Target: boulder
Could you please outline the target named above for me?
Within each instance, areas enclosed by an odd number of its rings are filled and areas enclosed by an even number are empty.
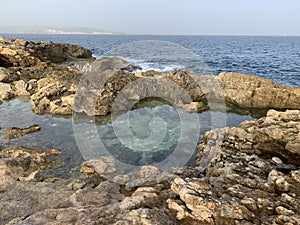
[[[67,61],[74,61],[82,59],[93,59],[91,51],[82,47],[78,45],[68,44],[64,44],[48,42],[27,42],[25,49],[28,50],[32,51],[32,55],[45,62],[60,63]]]
[[[227,101],[241,107],[256,108],[264,108],[287,109],[300,109],[300,87],[290,87],[278,85],[266,79],[254,76],[247,75],[236,73],[228,72],[224,72],[219,74],[217,78],[222,88],[225,101]]]
[[[11,84],[3,83],[0,82],[0,99],[4,100],[8,100],[14,97],[14,93],[13,86]]]

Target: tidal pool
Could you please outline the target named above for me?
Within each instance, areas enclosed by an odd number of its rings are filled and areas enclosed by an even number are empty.
[[[214,128],[228,126],[236,126],[246,120],[253,120],[254,118],[248,115],[239,115],[234,113],[214,112],[205,112],[197,114],[193,113],[187,113],[181,110],[177,110],[170,106],[164,105],[138,108],[129,112],[116,116],[111,120],[111,116],[101,117],[94,117],[80,116],[76,115],[76,121],[73,116],[65,117],[58,117],[50,115],[37,115],[32,112],[31,107],[30,99],[16,99],[2,103],[0,106],[0,128],[13,127],[25,127],[33,124],[37,124],[41,126],[41,131],[14,139],[8,140],[3,139],[4,133],[3,129],[0,129],[0,145],[6,147],[17,145],[32,148],[38,147],[59,149],[63,152],[60,157],[62,164],[46,172],[46,176],[54,176],[64,178],[74,176],[78,173],[81,162],[92,158],[96,158],[104,155],[111,155],[117,159],[125,163],[137,166],[144,165],[150,165],[161,162],[180,147],[179,152],[184,154],[178,158],[182,158],[187,157],[189,153],[193,159],[194,152],[190,152],[190,150],[200,139],[205,132]],[[105,150],[105,154],[99,151],[99,139]],[[194,124],[197,117],[198,124]],[[189,150],[185,155],[185,148]],[[187,163],[194,163],[192,159]],[[212,123],[212,116],[214,120]]]

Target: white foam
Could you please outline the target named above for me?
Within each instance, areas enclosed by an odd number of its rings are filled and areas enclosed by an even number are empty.
[[[142,68],[142,70],[138,70],[136,71],[140,71],[144,72],[152,70],[160,72],[164,72],[176,70],[183,70],[185,67],[181,65],[177,64],[164,64],[149,62],[136,62],[138,63],[134,63],[134,65]]]

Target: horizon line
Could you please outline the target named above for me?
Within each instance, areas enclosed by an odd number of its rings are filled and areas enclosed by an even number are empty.
[[[109,32],[101,34],[93,33],[75,33],[77,32],[71,33],[45,33],[17,32],[1,32],[0,30],[0,35],[4,35],[7,34],[12,35],[16,34],[25,35],[29,34],[32,35],[96,35],[110,36],[109,35],[115,36],[119,35],[120,36],[127,36],[125,35],[132,36],[264,36],[268,37],[272,36],[287,37],[299,37],[300,35],[300,34],[165,34],[145,33],[111,33]]]

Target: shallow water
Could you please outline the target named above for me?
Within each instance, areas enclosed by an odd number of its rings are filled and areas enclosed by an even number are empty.
[[[97,147],[97,142],[101,141],[105,148],[107,153],[112,155],[121,161],[133,165],[141,165],[158,163],[168,157],[179,143],[188,143],[192,141],[194,144],[196,138],[200,138],[204,133],[212,128],[228,126],[235,126],[246,120],[252,120],[252,116],[242,116],[232,113],[210,112],[206,112],[199,114],[186,113],[166,105],[149,108],[147,107],[131,111],[116,118],[112,124],[109,117],[83,117],[82,121],[77,119],[73,125],[74,118],[54,117],[50,115],[37,115],[32,112],[30,101],[26,100],[14,99],[0,105],[0,128],[13,127],[25,127],[33,124],[37,124],[41,126],[41,131],[11,140],[3,140],[4,132],[2,128],[0,131],[0,145],[4,146],[21,145],[27,147],[34,147],[55,148],[61,150],[63,154],[59,157],[63,160],[61,165],[47,172],[48,175],[66,178],[71,176],[78,168],[81,162],[90,158],[103,155]],[[159,130],[162,126],[164,122],[166,130]],[[193,124],[195,118],[199,121],[198,125]],[[78,135],[85,139],[81,139],[74,135],[74,131]],[[133,137],[127,137],[126,134],[133,134]],[[186,122],[182,125],[183,115]],[[124,127],[126,132],[120,132]],[[126,126],[120,125],[125,122]],[[211,118],[215,118],[213,123]],[[126,133],[129,129],[131,133]],[[216,121],[219,117],[220,121]],[[158,121],[158,125],[154,123]],[[82,127],[81,131],[78,127]]]

